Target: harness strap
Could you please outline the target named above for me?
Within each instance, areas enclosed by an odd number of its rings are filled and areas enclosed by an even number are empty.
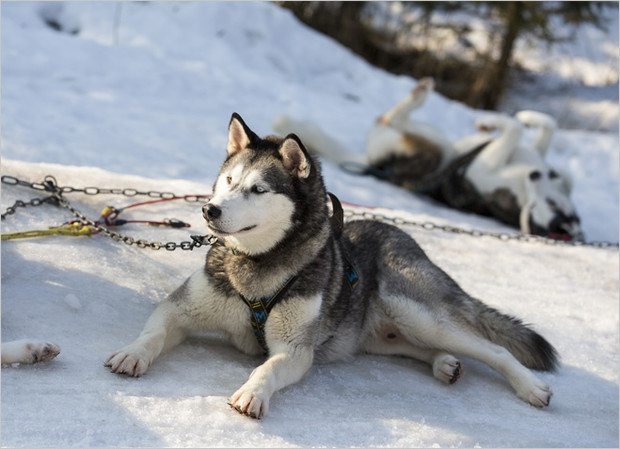
[[[251,317],[251,323],[253,331],[258,342],[266,354],[268,351],[265,338],[265,332],[264,327],[270,312],[275,304],[280,300],[296,280],[298,276],[290,276],[284,283],[273,295],[269,297],[252,300],[241,294],[239,295],[250,309]]]
[[[345,260],[344,272],[345,278],[350,288],[353,289],[359,281],[359,275],[350,257],[346,242],[343,236],[344,224],[344,214],[342,206],[338,198],[330,192],[328,192],[332,205],[332,216],[331,218],[332,226],[336,234],[336,237],[340,239],[342,244],[342,250]]]

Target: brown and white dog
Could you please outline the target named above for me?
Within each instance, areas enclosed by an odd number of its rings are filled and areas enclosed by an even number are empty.
[[[494,217],[521,230],[524,234],[534,234],[566,240],[582,240],[583,236],[578,217],[570,198],[571,186],[570,176],[549,164],[545,158],[557,123],[551,116],[535,111],[521,111],[513,117],[500,114],[488,114],[475,121],[479,133],[451,142],[440,129],[429,123],[413,120],[409,116],[411,112],[421,107],[434,86],[433,79],[423,78],[410,94],[376,120],[366,138],[366,154],[354,153],[326,134],[315,124],[282,116],[276,119],[273,126],[278,133],[295,132],[310,149],[341,165],[358,164],[372,168],[368,172],[420,193],[426,193],[451,206]],[[524,127],[538,128],[537,136],[531,144],[522,139]]]

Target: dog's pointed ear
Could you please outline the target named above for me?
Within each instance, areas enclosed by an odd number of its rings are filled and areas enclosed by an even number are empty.
[[[294,134],[289,134],[282,143],[279,152],[282,157],[284,165],[289,171],[292,174],[300,179],[305,179],[310,175],[311,167],[310,160],[304,147],[299,138]]]
[[[227,152],[229,157],[245,148],[252,143],[259,139],[257,135],[249,129],[239,114],[233,112],[229,125],[228,135]]]

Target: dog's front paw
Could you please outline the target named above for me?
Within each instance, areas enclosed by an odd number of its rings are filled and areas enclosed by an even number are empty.
[[[2,365],[15,363],[32,364],[48,361],[56,357],[60,352],[60,347],[53,343],[35,340],[19,340],[2,344]]]
[[[463,373],[463,367],[461,362],[453,356],[448,354],[444,354],[436,358],[433,363],[433,371],[434,377],[448,384],[454,384],[459,380]]]
[[[256,419],[261,419],[266,415],[269,405],[269,398],[267,395],[259,393],[244,385],[232,395],[228,402],[229,405],[240,413]]]
[[[111,372],[118,374],[124,374],[133,377],[139,377],[147,371],[152,361],[150,357],[145,353],[144,349],[135,349],[130,345],[116,352],[109,357],[103,365],[110,368]]]
[[[60,352],[60,347],[53,343],[47,342],[32,342],[27,344],[27,348],[31,362],[32,363],[45,362],[54,359]]]
[[[536,377],[533,377],[532,381],[527,385],[517,390],[517,396],[535,407],[542,408],[548,406],[553,395],[553,393],[548,385]]]

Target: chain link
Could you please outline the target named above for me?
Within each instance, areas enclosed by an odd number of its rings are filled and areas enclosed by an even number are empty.
[[[34,199],[27,203],[19,200],[2,215],[2,219],[15,213],[17,207],[38,206],[45,203],[57,204],[67,209],[83,224],[93,227],[97,232],[117,241],[130,245],[157,250],[164,248],[169,251],[173,251],[177,249],[190,250],[205,245],[212,245],[215,241],[212,236],[191,236],[192,241],[162,243],[157,241],[150,242],[142,239],[137,240],[129,236],[124,236],[117,232],[113,231],[90,219],[70,204],[62,195],[66,193],[82,193],[87,195],[112,194],[130,197],[139,196],[167,199],[180,197],[171,192],[145,191],[129,188],[124,189],[91,187],[77,188],[66,186],[58,186],[53,176],[46,176],[43,183],[30,183],[8,175],[3,175],[0,179],[3,184],[24,186],[32,189],[51,192],[51,196],[43,199]],[[619,243],[602,242],[564,241],[536,235],[513,233],[503,233],[497,232],[465,229],[449,225],[439,225],[432,222],[418,222],[368,211],[357,211],[345,205],[344,216],[346,220],[355,218],[381,221],[398,226],[408,226],[427,231],[438,231],[475,237],[489,237],[504,241],[514,241],[532,243],[540,243],[553,246],[582,246],[600,248],[619,248]],[[185,202],[202,202],[208,199],[209,195],[184,196]]]
[[[53,204],[57,204],[57,200],[54,196],[50,196],[45,198],[34,198],[27,202],[21,200],[17,200],[13,205],[8,207],[6,211],[1,216],[1,220],[5,220],[7,216],[15,214],[17,208],[24,208],[28,206],[39,206],[46,203]]]
[[[1,182],[8,185],[18,185],[31,188],[32,189],[53,192],[57,192],[61,194],[70,193],[81,193],[91,196],[103,194],[123,195],[128,197],[145,196],[155,199],[163,199],[182,198],[171,192],[147,191],[141,191],[131,188],[103,188],[90,186],[90,187],[77,188],[69,186],[58,186],[55,178],[50,175],[45,176],[43,183],[29,182],[21,180],[13,176],[3,174],[0,178]],[[211,196],[207,195],[182,196],[186,202],[202,202],[207,200]]]

